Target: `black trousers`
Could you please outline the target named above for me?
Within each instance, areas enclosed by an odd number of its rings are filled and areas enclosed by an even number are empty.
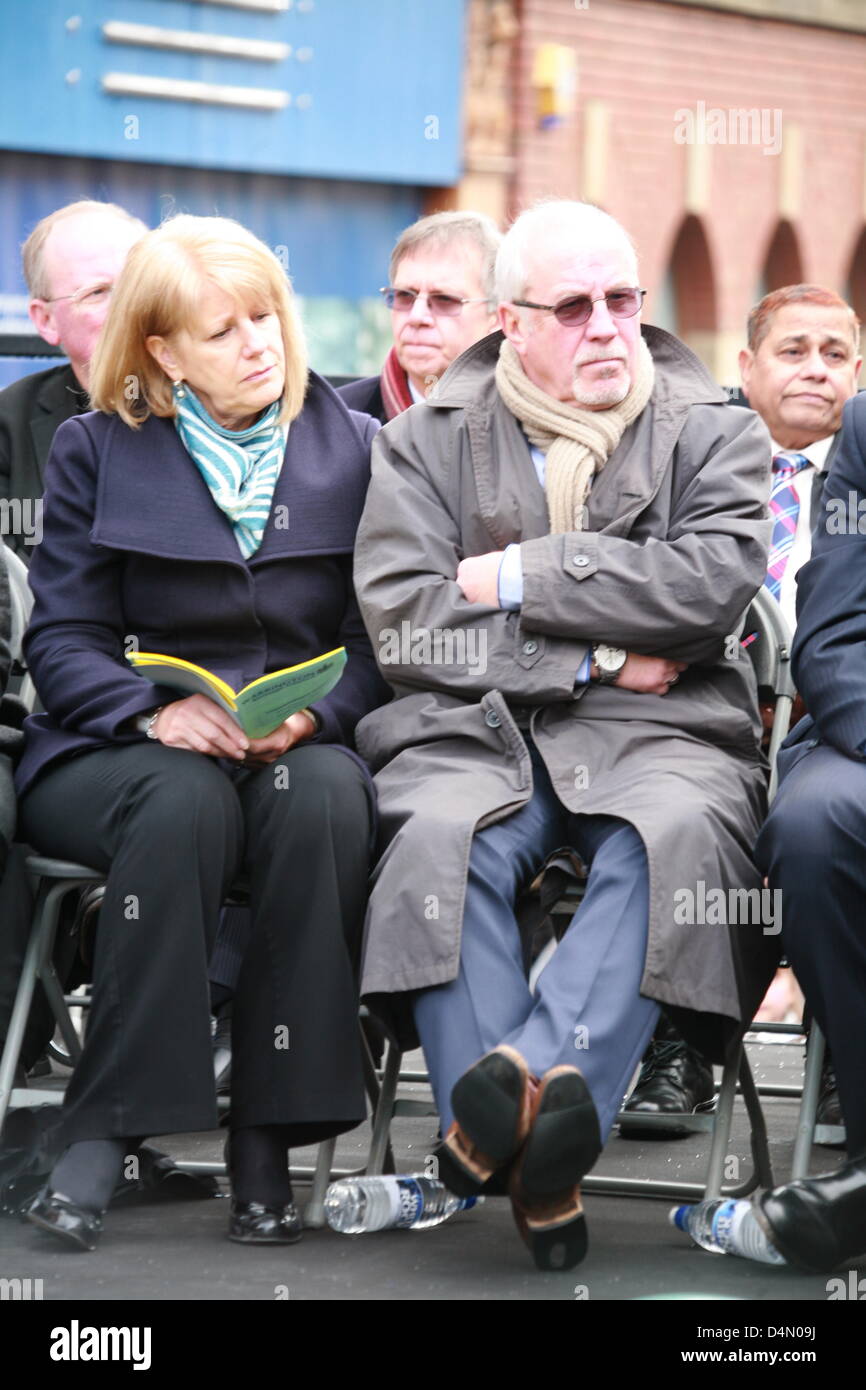
[[[213,1128],[216,1122],[207,967],[225,895],[240,877],[248,881],[252,928],[234,999],[231,1126],[282,1124],[297,1127],[290,1142],[310,1142],[355,1127],[365,1112],[357,1017],[356,966],[365,909],[372,811],[369,783],[357,763],[333,746],[301,745],[265,768],[226,771],[213,759],[153,742],[95,750],[50,768],[20,801],[18,832],[39,850],[106,870],[107,884],[94,947],[93,997],[84,1050],[69,1085],[65,1105],[64,1140],[138,1136]]]
[[[866,767],[825,744],[810,749],[798,746],[783,752],[780,762],[784,775],[755,850],[756,863],[768,874],[770,887],[781,891],[784,950],[804,991],[806,1002],[828,1040],[834,1062],[850,1157],[866,1156]]]

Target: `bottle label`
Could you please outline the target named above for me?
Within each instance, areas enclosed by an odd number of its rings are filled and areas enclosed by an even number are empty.
[[[736,1237],[742,1221],[743,1207],[748,1207],[748,1203],[742,1204],[733,1199],[724,1203],[715,1214],[712,1223],[713,1235],[719,1246],[726,1252],[736,1252],[738,1247]]]
[[[424,1199],[423,1193],[417,1181],[410,1178],[398,1178],[397,1183],[395,1219],[396,1226],[402,1228],[410,1227],[423,1215]]]

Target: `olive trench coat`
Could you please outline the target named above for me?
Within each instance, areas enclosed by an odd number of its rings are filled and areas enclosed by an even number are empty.
[[[738,1022],[752,1018],[778,958],[778,924],[770,918],[750,852],[765,811],[765,778],[752,665],[736,638],[743,614],[766,574],[770,451],[766,428],[754,413],[730,405],[688,347],[660,329],[642,328],[657,369],[652,398],[593,483],[584,531],[553,535],[525,435],[498,395],[493,375],[502,335],[482,339],[454,363],[432,396],[383,428],[373,445],[372,480],[356,544],[355,586],[369,636],[396,699],[360,721],[357,746],[376,773],[382,845],[369,905],[361,992],[407,1045],[414,1039],[407,993],[457,976],[467,869],[473,833],[519,809],[532,795],[531,763],[524,734],[535,740],[562,803],[573,812],[621,817],[635,826],[647,849],[651,916],[641,992],[670,1007],[690,1038],[719,1059]],[[688,662],[688,668],[665,697],[575,681],[592,641]],[[519,612],[468,604],[454,580],[460,559],[502,548],[520,542],[525,588]]]

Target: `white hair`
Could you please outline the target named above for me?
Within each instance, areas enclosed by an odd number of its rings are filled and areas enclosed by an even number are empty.
[[[496,258],[495,283],[497,300],[510,302],[525,297],[529,284],[529,261],[545,256],[559,248],[576,248],[600,245],[621,248],[634,268],[635,285],[638,279],[637,253],[631,238],[618,221],[595,205],[569,200],[550,199],[539,203],[521,213],[506,233]]]

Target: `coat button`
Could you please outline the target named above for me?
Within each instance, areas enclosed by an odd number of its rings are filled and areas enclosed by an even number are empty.
[[[529,656],[534,655],[538,650],[538,642],[531,639],[524,642],[522,649],[523,654]]]
[[[573,557],[573,565],[577,567],[585,567],[590,563],[589,558],[585,555],[577,555]]]
[[[490,709],[485,714],[485,723],[492,728],[499,728],[501,724],[500,716],[495,712],[497,711]]]

